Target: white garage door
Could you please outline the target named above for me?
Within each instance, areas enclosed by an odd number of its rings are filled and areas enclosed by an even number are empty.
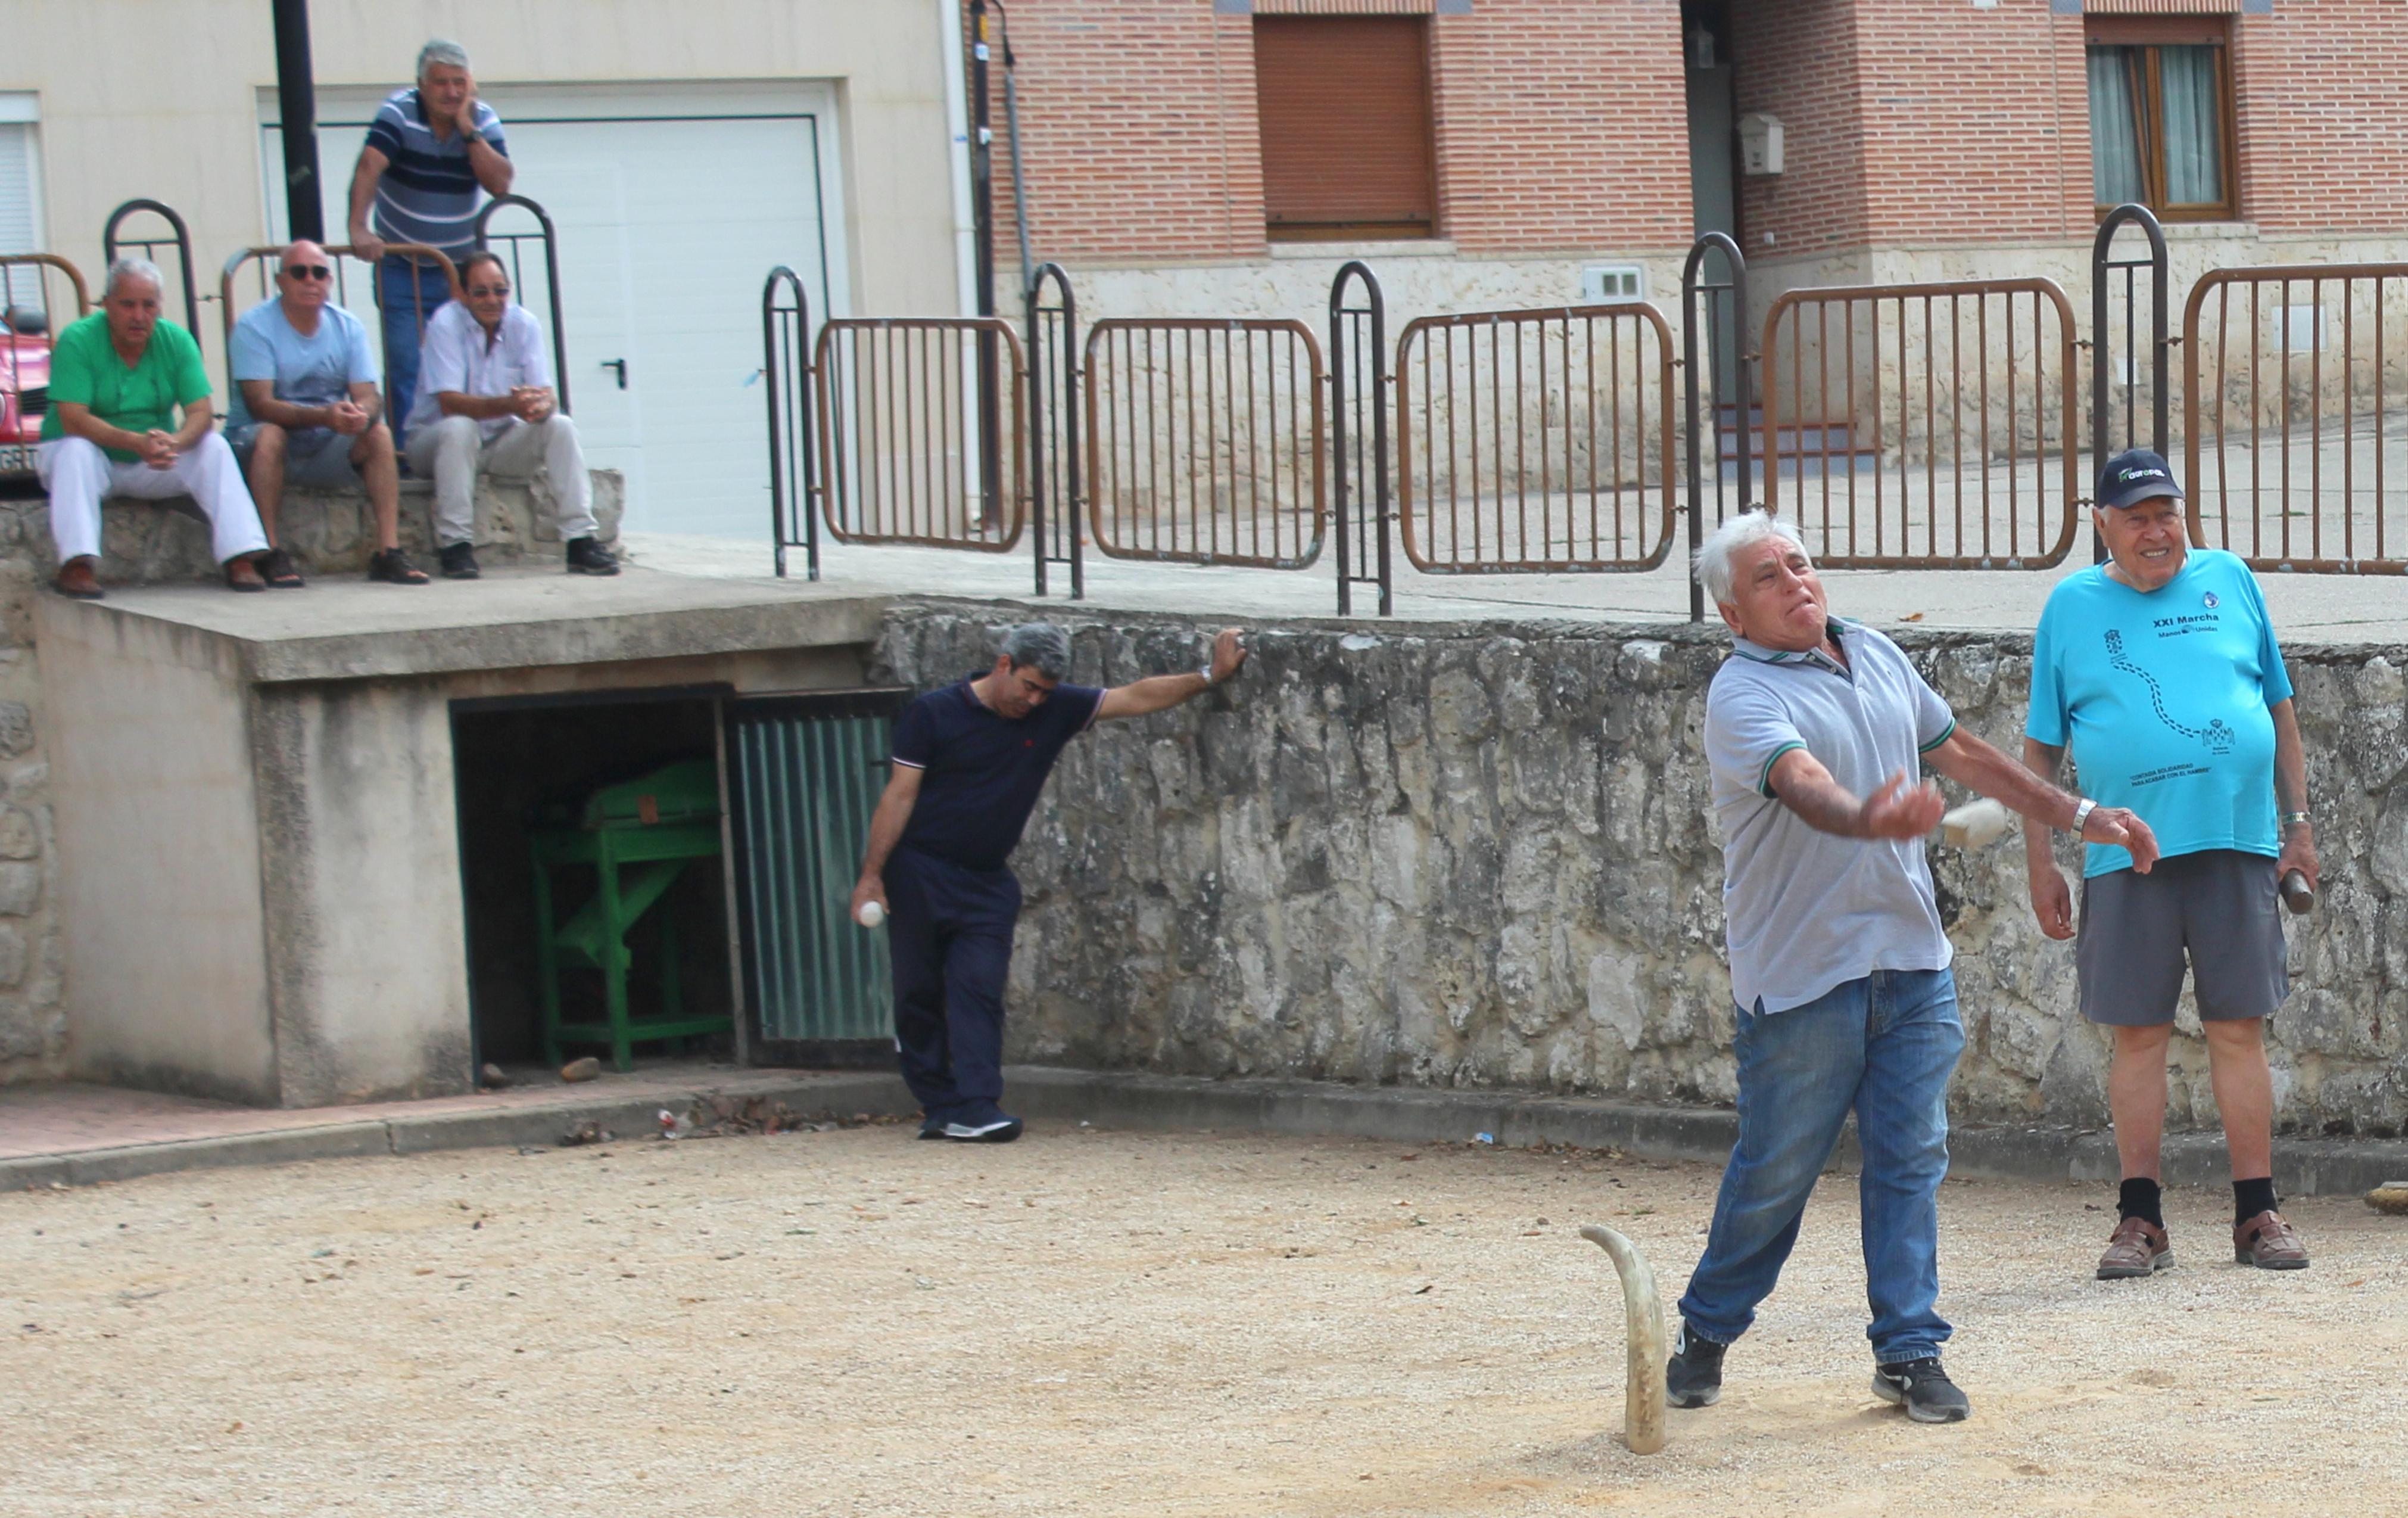
[[[592,464],[624,472],[631,528],[767,539],[768,521],[759,295],[768,269],[784,263],[805,277],[815,314],[847,309],[833,95],[824,85],[704,85],[489,87],[484,94],[503,118],[520,193],[544,205],[557,229],[567,354],[564,375]],[[351,166],[381,92],[329,91],[320,94],[320,147],[329,235],[341,240]],[[264,184],[281,186],[281,155],[271,100],[263,107]],[[545,315],[541,271],[529,262],[518,280],[522,299]],[[531,226],[523,213],[506,210],[492,224],[495,233]],[[284,236],[281,198],[270,195],[268,240]],[[357,282],[350,298],[368,317],[368,290]]]

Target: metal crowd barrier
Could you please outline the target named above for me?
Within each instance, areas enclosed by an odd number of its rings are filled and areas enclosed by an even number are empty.
[[[49,407],[50,360],[52,342],[61,327],[91,311],[92,301],[81,272],[69,261],[50,253],[0,254],[0,475],[27,475],[35,472],[35,453]]]
[[[1392,614],[1392,569],[1388,527],[1392,510],[1392,475],[1387,401],[1392,381],[1386,345],[1384,298],[1379,281],[1367,265],[1356,259],[1342,266],[1333,282],[1329,301],[1330,334],[1329,363],[1331,396],[1329,441],[1337,533],[1337,611],[1351,615],[1353,587],[1359,584],[1376,586],[1378,615]],[[1367,510],[1363,496],[1368,487],[1371,498]]]
[[[1797,289],[1778,296],[1766,317],[1762,343],[1766,503],[1799,525],[1824,568],[2041,569],[2061,562],[2071,543],[2081,488],[2073,315],[2061,288],[2045,278],[1922,284]]]
[[[1754,503],[1755,458],[1763,425],[1763,409],[1755,402],[1751,369],[1758,355],[1751,350],[1744,256],[1735,240],[1721,232],[1710,232],[1697,239],[1684,264],[1683,278],[1684,383],[1681,420],[1684,439],[1687,483],[1687,549],[1692,557],[1701,545],[1711,480],[1712,516],[1717,525]],[[1690,620],[1702,621],[1705,610],[1702,586],[1692,572],[1690,579]],[[1705,278],[1708,254],[1721,258],[1725,275],[1718,281]]]
[[[1081,599],[1084,594],[1080,385],[1080,353],[1075,299],[1065,269],[1051,261],[1035,268],[1025,296],[1031,443],[1028,453],[1035,593],[1048,593],[1050,567],[1060,565],[1068,570],[1070,598]]]
[[[2258,570],[2394,574],[2408,572],[2408,263],[2227,268],[2209,271],[2193,286],[2184,313],[2185,469],[2194,543],[2233,550]]]
[[[785,577],[789,547],[805,548],[808,579],[820,578],[818,522],[811,506],[815,477],[810,355],[812,334],[807,291],[799,274],[781,265],[768,274],[762,295],[769,476],[776,574]]]
[[[817,426],[816,497],[830,537],[852,543],[898,542],[1008,553],[1022,537],[1027,501],[1028,376],[1020,337],[1001,319],[986,318],[857,318],[826,320],[819,329],[810,376]]]
[[[1326,376],[1312,329],[1297,320],[1106,319],[1090,325],[1084,351],[1086,455],[1092,528],[1097,551],[1116,558],[1297,570],[1315,562],[1323,547],[1327,519],[1326,462],[1322,445]]]
[[[1670,328],[1651,305],[1622,304],[1419,317],[1398,338],[1397,366],[1398,513],[1404,554],[1416,569],[1431,574],[1641,571],[1661,564],[1672,543],[1675,511],[1673,354]]]
[[[504,259],[518,304],[533,307],[526,272],[526,243],[538,244],[540,252],[539,267],[543,276],[542,299],[549,315],[548,330],[553,353],[554,388],[558,408],[564,413],[570,412],[570,391],[556,234],[552,223],[542,206],[529,197],[514,194],[490,198],[480,211],[474,224],[474,244],[480,251],[493,251]],[[534,230],[494,233],[490,226],[497,213],[509,210],[523,210],[536,223]],[[624,360],[617,360],[618,388],[626,389]]]
[[[180,281],[186,329],[197,339],[200,333],[198,309],[201,296],[194,267],[189,232],[180,215],[167,205],[153,199],[136,198],[120,205],[108,216],[103,232],[104,271],[122,254],[133,253],[166,268],[172,265]],[[165,223],[165,230],[144,236],[125,235],[122,230],[126,223],[146,214]],[[172,253],[172,257],[163,261],[162,253]]]
[[[280,247],[252,247],[231,254],[222,267],[219,292],[222,338],[228,345],[227,395],[235,394],[230,348],[233,327],[243,308],[275,296],[274,267],[284,250]],[[350,245],[327,245],[326,250],[334,268],[334,302],[350,308],[349,259],[365,263],[375,310],[382,313],[383,292],[377,264],[361,258]],[[429,246],[408,243],[386,243],[385,255],[407,257],[414,267],[438,267],[444,273],[452,300],[460,298],[460,287],[456,269],[446,253]],[[438,305],[426,306],[419,298],[417,282],[411,282],[416,327],[423,338],[425,323]],[[237,307],[237,282],[247,278],[253,294]],[[390,361],[387,357],[384,387],[388,409],[393,404]],[[381,324],[376,327],[380,342]]]

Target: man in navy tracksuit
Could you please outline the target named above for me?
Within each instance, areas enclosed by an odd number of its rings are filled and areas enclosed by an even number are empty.
[[[1236,674],[1247,657],[1235,628],[1219,632],[1208,661],[1195,672],[1156,676],[1109,689],[1068,685],[1069,640],[1056,626],[1033,622],[1009,633],[992,669],[916,699],[895,726],[892,776],[873,817],[864,864],[850,904],[856,920],[867,904],[877,902],[890,918],[897,1051],[903,1077],[924,1109],[921,1138],[1007,1143],[1020,1135],[1022,1123],[1000,1109],[1003,999],[1021,892],[1007,864],[1053,765],[1067,743],[1096,721],[1146,715],[1182,703]]]

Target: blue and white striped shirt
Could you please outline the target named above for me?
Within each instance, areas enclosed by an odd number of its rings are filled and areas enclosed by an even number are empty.
[[[467,139],[456,130],[439,139],[428,121],[416,87],[396,92],[383,103],[367,131],[366,145],[385,156],[389,163],[379,182],[374,211],[375,229],[387,241],[423,243],[457,257],[474,247],[474,221],[483,196],[469,162]],[[480,99],[475,106],[477,133],[496,152],[508,156],[505,137],[497,114]]]

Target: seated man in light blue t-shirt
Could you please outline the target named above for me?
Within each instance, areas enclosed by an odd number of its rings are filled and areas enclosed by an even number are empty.
[[[368,579],[394,584],[424,585],[429,577],[411,564],[397,543],[398,472],[392,431],[380,418],[381,401],[363,325],[351,313],[330,301],[333,265],[321,245],[303,239],[284,249],[276,278],[280,297],[250,309],[236,324],[229,340],[230,369],[235,384],[228,436],[245,472],[270,544],[278,543],[281,491],[288,481],[337,487],[366,487],[375,516],[380,546],[369,562]],[[297,587],[304,583],[287,552],[277,544],[260,562],[270,586]]]
[[[2313,889],[2317,875],[2301,739],[2272,623],[2252,572],[2230,553],[2189,547],[2180,489],[2159,455],[2134,449],[2107,462],[2094,517],[2111,560],[2061,580],[2049,598],[2035,636],[2025,762],[2050,779],[2070,745],[2084,790],[2100,803],[2129,807],[2155,831],[2162,858],[2143,875],[2121,848],[2092,843],[2086,852],[2076,956],[2081,1009],[2086,1019],[2114,1030],[2108,1094],[2123,1176],[2117,1225],[2096,1273],[2101,1279],[2145,1276],[2172,1264],[2159,1194],[2159,1153],[2167,1094],[2166,1059],[2187,958],[2232,1168],[2237,1260],[2269,1269],[2304,1268],[2309,1259],[2297,1233],[2279,1212],[2270,1167],[2273,1097],[2262,1026],[2288,991],[2277,882],[2295,869]],[[2073,898],[2045,834],[2027,831],[2030,898],[2043,932],[2055,938],[2076,936]]]

